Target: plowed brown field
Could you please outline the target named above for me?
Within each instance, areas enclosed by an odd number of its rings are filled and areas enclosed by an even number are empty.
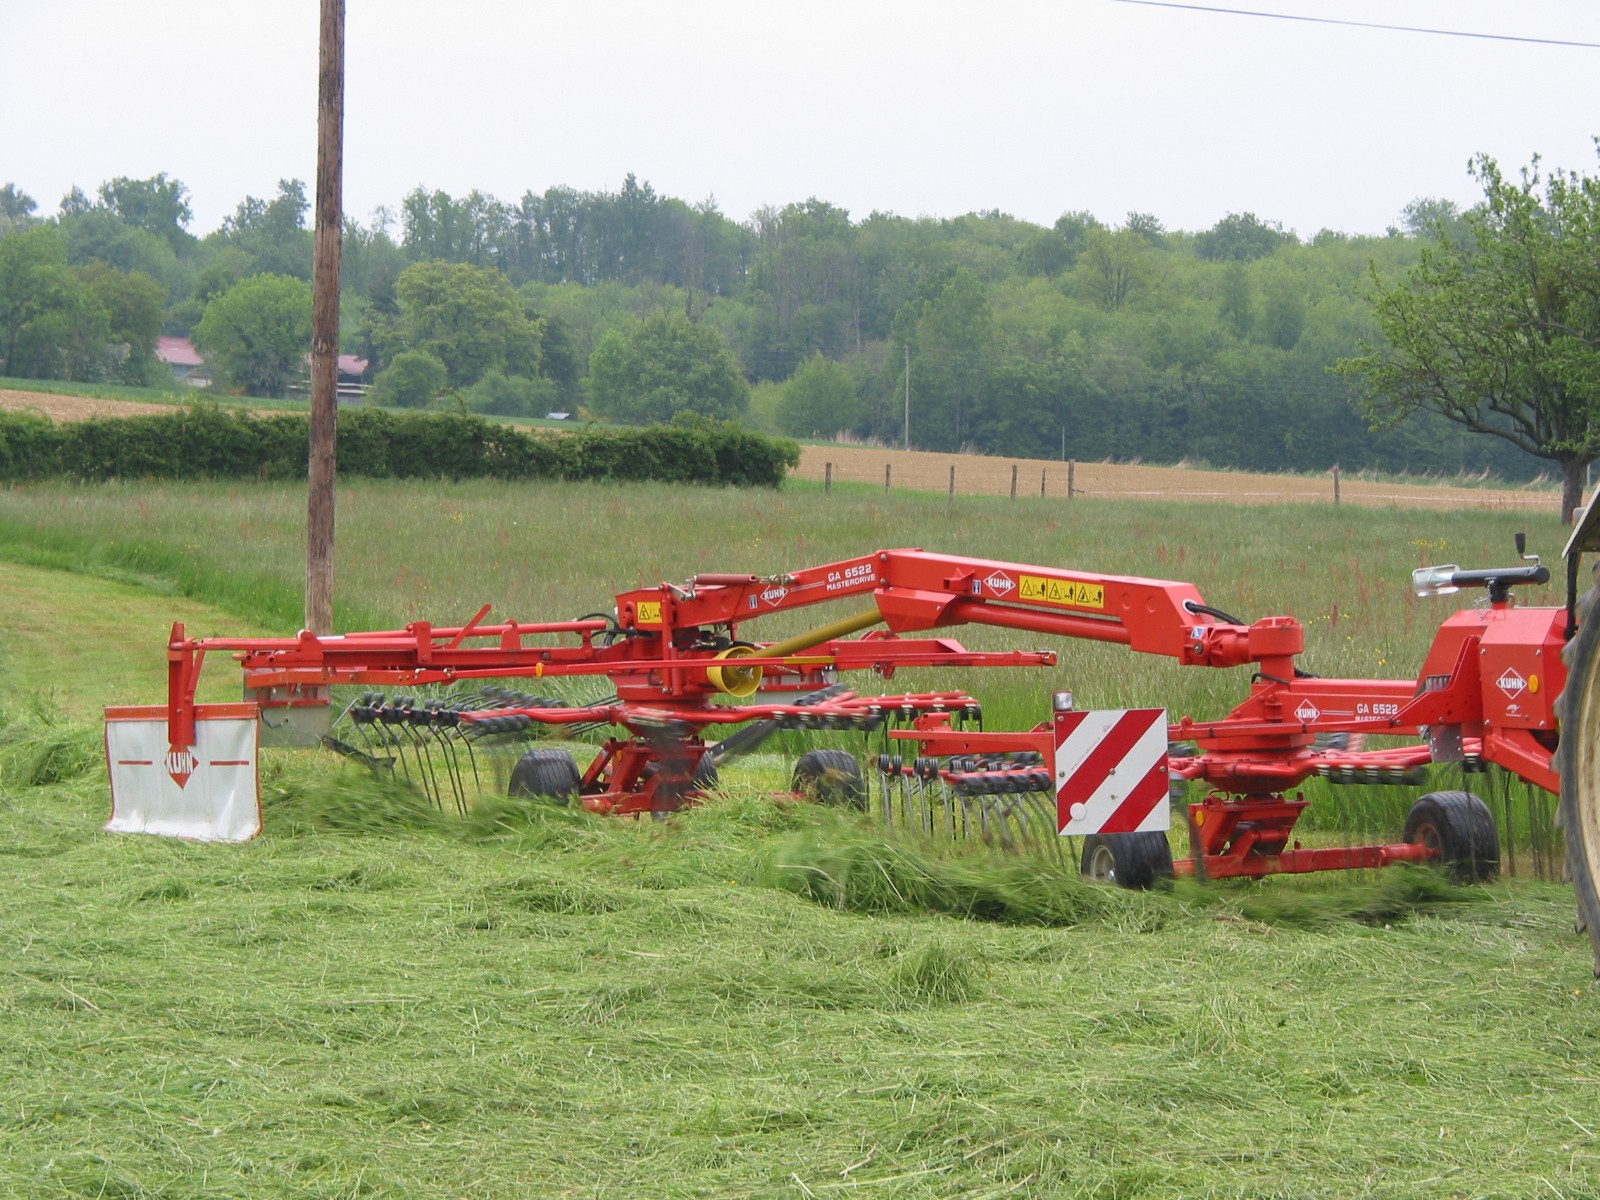
[[[834,482],[884,486],[887,465],[891,489],[947,492],[954,466],[957,495],[1009,495],[1015,464],[1018,495],[1067,498],[1068,464],[1058,461],[895,450],[869,447],[804,445],[797,478],[821,483],[831,462]],[[1073,466],[1073,496],[1086,498],[1153,498],[1240,503],[1332,503],[1334,493],[1333,477],[1254,474],[1172,467],[1079,462]],[[1368,505],[1515,510],[1552,508],[1559,498],[1555,487],[1498,488],[1394,483],[1346,475],[1340,481],[1341,501]],[[59,421],[170,411],[165,405],[0,389],[0,409],[39,412]]]
[[[886,465],[892,490],[948,491],[953,467],[957,495],[1009,495],[1015,465],[1018,496],[1067,498],[1069,464],[1059,461],[893,450],[865,447],[804,445],[797,478],[821,482],[831,462],[833,482],[884,486]],[[1333,476],[1266,475],[1183,468],[1099,463],[1076,463],[1072,469],[1073,496],[1085,498],[1150,498],[1237,503],[1333,503]],[[1558,491],[1552,487],[1505,489],[1396,483],[1343,475],[1339,482],[1341,502],[1416,507],[1550,510],[1558,504]]]
[[[101,417],[127,416],[170,411],[170,406],[165,405],[0,389],[0,407],[7,411],[38,412],[56,421],[70,421]]]

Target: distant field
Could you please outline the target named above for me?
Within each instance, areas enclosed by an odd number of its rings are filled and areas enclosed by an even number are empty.
[[[884,487],[886,465],[891,489],[948,492],[953,465],[957,495],[1009,496],[1016,465],[1018,497],[1068,498],[1068,463],[1058,461],[833,445],[805,445],[795,478],[821,483],[831,462],[834,482]],[[1073,466],[1073,496],[1084,500],[1153,498],[1255,504],[1294,503],[1333,504],[1333,476],[1274,475],[1175,467],[1079,462]],[[1554,512],[1560,497],[1556,486],[1470,487],[1425,483],[1399,483],[1345,474],[1339,484],[1341,502],[1368,505]]]
[[[171,405],[167,404],[108,399],[9,389],[0,389],[0,410],[24,412],[38,412],[58,422],[84,420],[92,418],[126,416],[170,411]]]

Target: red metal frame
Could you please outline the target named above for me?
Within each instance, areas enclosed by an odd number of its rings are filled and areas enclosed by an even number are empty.
[[[1189,583],[1108,575],[904,549],[884,550],[780,575],[709,574],[617,595],[615,620],[487,623],[487,605],[462,627],[435,627],[419,620],[400,630],[274,639],[191,639],[175,624],[168,647],[168,721],[174,746],[192,745],[195,685],[208,651],[234,652],[254,693],[285,705],[334,683],[400,687],[481,679],[605,675],[618,699],[600,706],[517,709],[529,719],[556,725],[602,720],[628,732],[607,743],[582,780],[585,802],[600,811],[637,812],[680,804],[708,728],[782,716],[859,717],[891,704],[917,717],[917,728],[891,734],[918,742],[923,756],[1033,749],[1051,758],[1049,725],[1027,733],[989,733],[951,728],[948,713],[972,702],[963,692],[874,698],[847,693],[804,708],[767,698],[830,685],[840,672],[871,670],[888,679],[900,667],[1050,666],[1051,651],[975,652],[931,631],[966,623],[1125,645],[1134,652],[1166,655],[1187,666],[1254,668],[1247,698],[1220,720],[1179,719],[1170,726],[1171,740],[1194,742],[1200,753],[1172,761],[1176,774],[1208,784],[1212,794],[1190,809],[1198,856],[1178,869],[1228,876],[1368,866],[1427,857],[1417,845],[1304,850],[1290,839],[1305,801],[1284,795],[1316,774],[1399,771],[1450,760],[1493,762],[1550,791],[1559,789],[1550,760],[1558,727],[1551,705],[1563,686],[1564,609],[1516,607],[1504,588],[1487,607],[1457,612],[1444,621],[1416,679],[1320,679],[1297,671],[1305,630],[1292,617],[1271,617],[1246,625],[1223,620]],[[880,621],[885,627],[851,638],[831,633],[764,646],[739,640],[747,622],[829,601],[866,597],[874,607],[846,624],[853,631]],[[1316,736],[1334,732],[1422,737],[1427,742],[1377,751],[1320,751]],[[734,671],[762,695],[750,704],[725,703]]]

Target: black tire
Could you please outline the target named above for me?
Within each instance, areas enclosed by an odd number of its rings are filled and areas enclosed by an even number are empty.
[[[865,810],[868,802],[868,790],[859,762],[848,752],[832,749],[816,749],[803,754],[795,764],[792,783],[793,791],[817,803]]]
[[[711,751],[707,750],[702,753],[691,781],[692,787],[700,792],[708,792],[718,788],[720,779],[718,767]]]
[[[1428,846],[1437,852],[1436,864],[1455,883],[1478,883],[1493,880],[1498,874],[1500,866],[1500,843],[1495,819],[1483,800],[1471,793],[1456,790],[1426,794],[1412,806],[1405,825],[1404,842]]]
[[[523,755],[511,772],[508,790],[510,796],[525,796],[550,799],[562,805],[570,804],[580,791],[581,777],[575,761],[570,753],[557,749],[534,749]]]
[[[1578,635],[1569,643],[1563,657],[1568,660],[1568,683],[1556,705],[1562,728],[1554,762],[1560,775],[1560,801],[1558,812],[1566,846],[1568,874],[1575,888],[1577,909],[1575,927],[1587,932],[1593,946],[1595,975],[1600,976],[1600,607],[1592,603],[1582,608]]]
[[[1171,848],[1165,834],[1158,831],[1118,834],[1099,834],[1085,836],[1080,866],[1083,875],[1094,880],[1136,890],[1147,890],[1172,877],[1174,872]]]

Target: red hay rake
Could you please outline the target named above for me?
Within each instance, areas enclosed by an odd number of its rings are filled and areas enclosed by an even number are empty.
[[[325,730],[332,685],[366,686],[324,742],[375,765],[398,767],[439,802],[465,807],[484,783],[480,752],[524,744],[545,730],[610,733],[584,768],[562,749],[533,748],[508,773],[511,791],[577,801],[597,813],[666,815],[696,802],[714,785],[720,764],[779,730],[857,730],[880,740],[869,770],[841,749],[813,750],[797,763],[796,788],[822,799],[877,809],[891,825],[1060,854],[1061,834],[1082,835],[1085,871],[1136,886],[1170,873],[1223,877],[1437,862],[1465,880],[1491,878],[1499,867],[1499,839],[1486,805],[1466,792],[1437,792],[1418,801],[1401,842],[1377,846],[1303,847],[1292,835],[1307,802],[1295,789],[1316,775],[1351,783],[1413,780],[1429,763],[1494,764],[1539,787],[1559,791],[1557,698],[1567,682],[1561,651],[1577,627],[1574,576],[1581,540],[1600,538],[1588,523],[1568,546],[1569,602],[1565,608],[1518,607],[1512,588],[1550,579],[1535,558],[1504,569],[1418,571],[1419,595],[1483,587],[1484,601],[1446,617],[1414,679],[1322,679],[1299,668],[1305,630],[1290,616],[1244,623],[1208,605],[1191,584],[898,549],[775,575],[709,574],[617,594],[613,613],[551,623],[489,622],[487,605],[465,625],[275,639],[190,638],[176,625],[168,646],[169,700],[160,712],[169,755],[192,754],[207,714],[195,702],[195,684],[208,654],[233,653],[265,735]],[[1246,698],[1220,720],[1168,719],[1160,709],[1078,713],[1068,692],[1055,693],[1049,720],[1026,732],[984,730],[980,705],[964,691],[870,694],[840,681],[863,672],[887,681],[901,668],[1053,666],[1052,651],[973,652],[942,632],[963,623],[1110,643],[1198,668],[1250,668]],[[866,598],[870,606],[800,635],[768,644],[743,639],[751,622],[821,603]],[[1174,863],[1168,845],[1168,777],[1206,787],[1184,813],[1192,855]],[[185,785],[152,759],[132,791],[136,808]],[[601,677],[611,692],[601,700],[567,700],[545,681]],[[1366,734],[1407,740],[1400,746],[1361,750]],[[1600,823],[1579,842],[1600,863]],[[1169,756],[1169,742],[1194,748]]]

